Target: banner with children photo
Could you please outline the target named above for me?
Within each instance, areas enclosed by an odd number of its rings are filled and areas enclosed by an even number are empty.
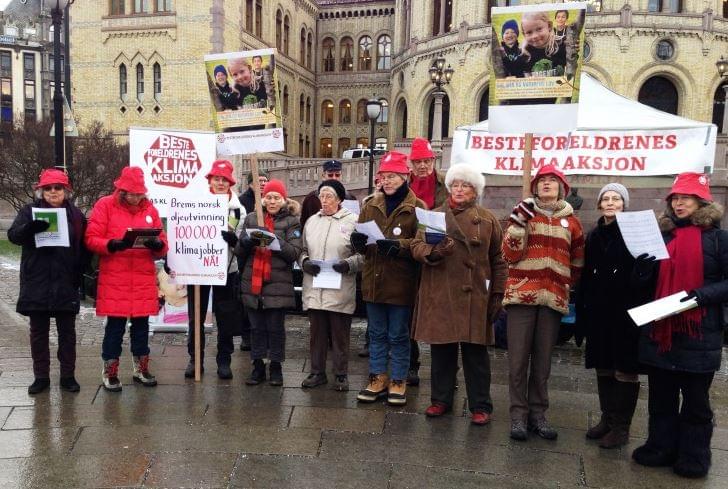
[[[206,55],[204,59],[209,92],[210,93],[213,125],[217,134],[217,151],[219,155],[251,154],[259,152],[284,151],[284,140],[280,109],[278,102],[278,87],[275,61],[276,49],[263,49],[261,50]]]
[[[492,35],[489,122],[491,132],[512,133],[542,133],[567,132],[576,129],[576,124],[579,95],[579,83],[583,59],[584,29],[586,4],[582,2],[526,5],[514,7],[495,7],[491,9]]]

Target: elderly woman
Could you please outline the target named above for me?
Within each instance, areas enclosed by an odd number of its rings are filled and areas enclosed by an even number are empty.
[[[147,387],[156,386],[157,382],[149,368],[149,316],[158,314],[159,307],[155,260],[163,258],[167,251],[167,239],[163,231],[156,237],[145,240],[142,247],[133,247],[134,243],[123,239],[127,230],[144,228],[161,229],[162,224],[157,210],[146,195],[143,170],[138,167],[125,167],[114,184],[114,193],[99,200],[92,210],[85,238],[87,248],[100,256],[96,308],[96,315],[107,317],[102,347],[103,370],[102,379],[104,388],[109,391],[117,392],[122,390],[122,384],[118,378],[119,358],[122,351],[122,342],[128,320],[131,321],[130,331],[131,349],[133,357],[133,380]]]
[[[29,317],[31,354],[33,361],[34,381],[28,388],[28,394],[38,394],[50,386],[50,365],[49,334],[51,317],[55,318],[58,335],[58,359],[60,363],[60,387],[66,391],[77,392],[81,389],[75,378],[76,343],[75,320],[79,310],[79,287],[88,255],[83,242],[86,220],[83,213],[68,200],[71,189],[68,176],[58,169],[46,169],[41,173],[39,183],[35,186],[37,199],[22,208],[7,233],[11,242],[22,247],[20,271],[20,289],[16,309],[18,313]],[[35,237],[49,229],[50,221],[35,214],[34,209],[63,209],[62,214],[68,222],[69,246],[37,246]]]
[[[707,176],[695,173],[683,173],[677,177],[667,198],[667,208],[658,220],[670,258],[660,261],[656,274],[655,300],[682,291],[688,291],[687,301],[696,301],[698,306],[641,328],[639,362],[647,367],[649,386],[648,402],[649,422],[647,442],[633,452],[632,456],[637,463],[647,466],[672,466],[675,473],[681,476],[694,478],[707,476],[711,463],[710,443],[713,430],[713,413],[711,409],[709,391],[715,372],[720,368],[723,339],[723,305],[728,299],[728,232],[718,228],[724,211],[721,206],[713,202]]]
[[[348,391],[348,356],[352,315],[356,306],[356,274],[363,260],[351,247],[350,237],[356,223],[356,216],[340,205],[346,194],[344,186],[335,178],[323,181],[319,186],[318,195],[322,209],[308,219],[303,231],[303,250],[299,260],[304,273],[303,284],[303,306],[308,312],[311,329],[310,337],[311,365],[310,375],[302,382],[302,387],[311,388],[327,383],[326,364],[329,336],[332,344],[334,383],[333,388],[338,391]],[[318,288],[313,286],[313,280],[321,271],[320,262],[333,262],[333,270],[341,274],[341,286],[337,288]]]
[[[581,224],[564,198],[568,194],[569,186],[563,174],[554,165],[545,165],[540,168],[531,181],[530,189],[533,197],[520,202],[514,207],[503,241],[503,255],[508,265],[508,276],[503,303],[508,313],[507,328],[511,430],[510,437],[523,442],[528,438],[527,428],[545,439],[554,440],[559,434],[547,422],[545,413],[549,406],[548,389],[552,352],[558,336],[561,317],[568,312],[570,288],[576,281],[583,265],[584,238]]]
[[[263,193],[264,223],[258,223],[256,213],[247,214],[244,223],[244,230],[258,227],[269,232],[274,233],[280,245],[280,250],[270,250],[268,238],[255,232],[250,237],[243,230],[234,251],[240,257],[243,265],[242,280],[243,301],[251,324],[251,358],[253,362],[253,369],[245,384],[258,385],[266,379],[264,358],[269,357],[269,384],[275,386],[283,385],[282,363],[285,359],[285,333],[284,322],[286,309],[295,307],[295,302],[292,269],[301,252],[301,234],[299,220],[300,204],[287,198],[287,192],[283,181],[272,179],[265,185]]]
[[[413,338],[431,344],[432,405],[424,413],[431,417],[441,416],[452,409],[455,390],[459,349],[462,355],[468,403],[472,424],[484,425],[489,422],[493,407],[490,395],[490,369],[487,345],[494,343],[493,322],[501,308],[507,272],[501,253],[502,230],[497,218],[488,210],[478,205],[476,201],[482,195],[485,184],[484,176],[468,164],[456,164],[448,170],[444,181],[450,194],[448,200],[434,211],[445,213],[447,235],[434,245],[421,229],[411,245],[413,258],[423,263],[413,327]]]

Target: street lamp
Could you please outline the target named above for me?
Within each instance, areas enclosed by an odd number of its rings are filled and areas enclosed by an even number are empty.
[[[379,117],[382,106],[382,102],[375,98],[370,98],[366,104],[367,116],[369,120],[370,124],[369,153],[369,165],[368,194],[373,194],[373,178],[374,156],[375,125],[376,121]]]
[[[54,84],[53,104],[54,110],[54,127],[55,149],[55,166],[60,169],[67,170],[65,162],[64,149],[63,98],[61,87],[61,29],[64,11],[66,7],[72,4],[75,0],[51,0],[48,4],[51,10],[52,25],[54,30],[54,41],[53,53],[54,59],[54,72],[53,76]]]
[[[722,124],[722,133],[728,135],[728,83],[723,84],[724,94],[723,119]],[[728,61],[722,54],[719,59],[716,63],[716,67],[720,76],[724,80],[728,80]]]
[[[431,138],[433,142],[439,143],[442,138],[442,117],[443,99],[446,94],[442,87],[450,83],[455,70],[448,64],[445,69],[446,60],[443,58],[437,58],[428,70],[431,82],[435,85],[436,89],[433,95],[435,104],[433,114],[432,136]]]

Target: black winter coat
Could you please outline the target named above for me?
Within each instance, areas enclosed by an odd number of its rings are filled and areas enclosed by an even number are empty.
[[[241,203],[246,210],[246,215],[255,214],[255,199],[254,192],[250,187],[244,192],[239,195],[239,199]]]
[[[18,313],[28,316],[33,313],[48,312],[69,312],[78,313],[80,308],[79,291],[83,272],[90,256],[82,240],[86,229],[86,219],[79,209],[67,201],[64,202],[69,225],[70,247],[47,247],[35,248],[35,234],[28,231],[28,226],[32,219],[32,207],[50,207],[42,200],[37,200],[22,208],[8,231],[8,238],[12,243],[22,246],[20,269],[20,289],[16,309]]]
[[[667,370],[697,373],[710,373],[720,369],[723,340],[723,327],[722,304],[728,301],[728,232],[718,228],[724,210],[717,204],[712,203],[695,211],[690,219],[691,223],[703,227],[702,237],[704,285],[696,290],[698,300],[705,312],[701,325],[702,329],[702,336],[698,338],[690,338],[687,334],[673,333],[671,350],[660,355],[656,341],[650,340],[651,324],[642,328],[639,350],[639,359],[642,364]],[[658,220],[666,242],[672,239],[672,231],[676,226],[674,216],[664,214]]]

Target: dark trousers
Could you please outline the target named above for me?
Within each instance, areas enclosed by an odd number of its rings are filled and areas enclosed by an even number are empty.
[[[649,384],[648,397],[648,410],[650,416],[678,418],[682,422],[694,425],[712,424],[713,414],[710,404],[709,391],[715,373],[693,373],[670,371],[653,367],[648,369],[648,380]],[[680,405],[680,398],[682,394],[682,405]]]
[[[58,337],[58,346],[57,357],[60,363],[60,377],[70,377],[74,376],[76,356],[76,350],[75,313],[49,313],[36,313],[30,314],[30,343],[34,374],[35,378],[50,378],[50,358],[49,341],[50,321],[51,317],[55,317],[56,326]]]
[[[461,351],[469,409],[472,413],[477,411],[491,413],[493,409],[492,400],[490,396],[490,386],[491,376],[488,352],[486,345],[468,343],[431,344],[431,374],[432,378],[431,387],[431,402],[439,402],[452,408],[455,390],[457,369],[458,369],[458,348]]]
[[[267,357],[274,362],[283,362],[285,359],[285,342],[286,338],[284,325],[285,317],[285,310],[280,308],[272,309],[251,309],[247,309],[251,325],[251,360],[261,360]]]
[[[236,295],[234,282],[239,275],[235,273],[228,275],[226,286],[218,286],[200,285],[200,306],[199,310],[200,316],[199,320],[201,347],[203,358],[206,340],[204,332],[204,319],[207,313],[210,293],[212,287],[212,310],[215,314],[217,329],[217,354],[216,359],[218,365],[229,365],[231,361],[231,355],[234,350],[233,335],[237,323],[243,322],[243,309],[242,304]],[[188,305],[188,315],[189,319],[187,347],[190,357],[194,359],[194,286],[188,285],[187,289]]]
[[[308,309],[310,327],[311,374],[325,373],[328,347],[328,339],[331,338],[333,371],[334,375],[347,375],[348,369],[348,357],[352,316],[348,314],[324,310]]]
[[[102,345],[102,359],[105,361],[119,358],[121,354],[123,337],[126,329],[127,318],[123,317],[107,317],[105,332]],[[149,327],[148,316],[131,318],[130,336],[131,350],[133,356],[144,356],[149,355],[150,350],[148,344]]]

